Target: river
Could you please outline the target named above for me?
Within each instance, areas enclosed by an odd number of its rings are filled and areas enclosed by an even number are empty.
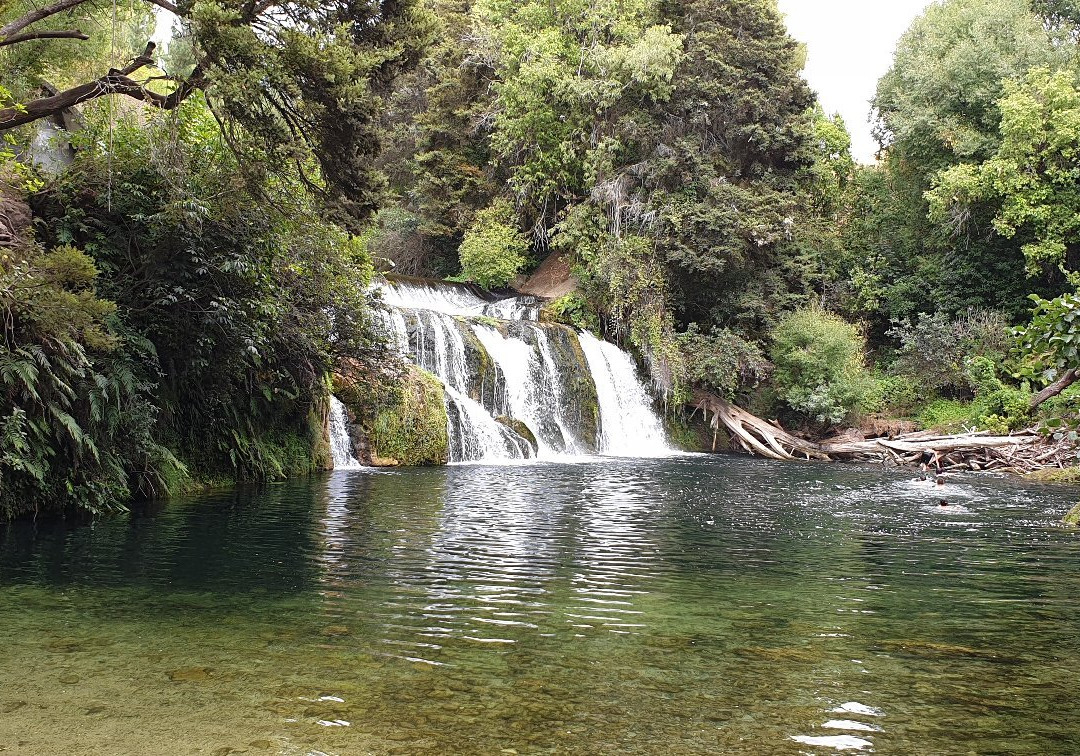
[[[88,525],[20,522],[0,532],[0,753],[8,754],[528,754],[787,754],[853,751],[905,754],[1080,753],[1080,535],[1055,524],[1076,498],[1070,490],[973,475],[937,489],[902,473],[863,468],[692,456],[391,471],[348,470],[307,480],[198,496]]]

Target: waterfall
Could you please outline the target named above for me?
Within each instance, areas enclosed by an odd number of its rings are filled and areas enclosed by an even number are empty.
[[[600,449],[603,454],[615,456],[638,457],[662,456],[673,452],[667,442],[662,424],[651,406],[651,400],[630,356],[616,346],[598,339],[590,333],[582,333],[580,337],[581,345],[596,380],[602,419]]]
[[[393,277],[376,286],[386,307],[384,323],[400,354],[441,380],[446,392],[451,462],[578,458],[596,455],[653,457],[672,453],[649,394],[630,356],[615,346],[565,326],[538,322],[542,302],[526,295],[489,300],[483,292],[465,285]]]
[[[335,397],[331,396],[330,400],[329,427],[330,445],[335,469],[354,469],[362,467],[352,453],[352,445],[347,424],[347,412],[343,403]]]

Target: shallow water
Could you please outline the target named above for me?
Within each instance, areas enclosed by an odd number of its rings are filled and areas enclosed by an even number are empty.
[[[20,524],[0,531],[0,748],[3,754],[508,753],[766,754],[835,753],[839,748],[897,754],[1080,753],[1080,535],[1055,525],[1076,497],[1069,489],[1027,486],[990,476],[955,479],[943,490],[875,469],[691,457],[651,461],[605,460],[575,465],[473,466],[381,473],[350,471],[301,482],[200,497],[90,526]]]

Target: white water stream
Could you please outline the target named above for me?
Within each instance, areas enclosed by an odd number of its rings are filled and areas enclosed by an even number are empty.
[[[331,397],[330,404],[329,425],[331,450],[335,469],[356,469],[362,467],[352,453],[351,442],[347,425],[347,411],[343,403],[335,397]]]
[[[654,457],[672,454],[650,395],[630,355],[614,345],[563,326],[538,323],[540,302],[528,296],[487,301],[468,286],[411,280],[391,280],[377,287],[388,308],[384,319],[395,346],[408,359],[440,379],[446,390],[451,462],[491,462],[531,459],[557,460],[595,456]],[[338,428],[336,406],[331,415],[331,433],[344,436],[334,442],[336,463],[339,446],[349,452],[343,407]]]

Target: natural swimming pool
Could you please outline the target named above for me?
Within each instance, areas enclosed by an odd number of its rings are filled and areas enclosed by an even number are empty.
[[[915,482],[912,475],[857,467],[770,463],[739,458],[683,457],[386,472],[350,471],[275,486],[209,494],[86,526],[22,523],[0,530],[0,747],[4,754],[231,753],[543,753],[740,754],[829,753],[842,746],[884,753],[1074,753],[1080,751],[1080,535],[1055,524],[1074,503],[1070,490],[989,477],[955,478],[943,491]]]

